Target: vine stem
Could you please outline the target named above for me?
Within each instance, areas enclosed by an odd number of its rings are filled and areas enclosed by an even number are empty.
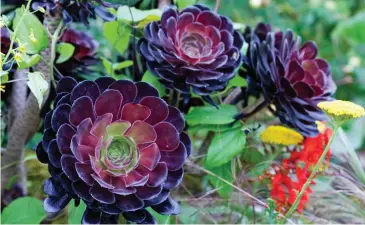
[[[51,57],[50,70],[49,68],[50,74],[50,78],[53,85],[56,89],[56,83],[54,77],[54,61],[56,57],[56,48],[57,42],[63,26],[63,20],[60,20],[60,21],[56,30],[54,34],[52,35],[51,40]]]
[[[338,124],[336,124],[332,135],[329,142],[326,146],[322,154],[312,171],[309,177],[306,182],[303,186],[301,190],[297,196],[293,204],[286,214],[283,220],[283,222],[285,222],[297,208],[300,202],[300,201],[306,190],[309,186],[313,180],[319,168],[327,154],[329,150],[332,143],[337,135],[338,132],[340,127]]]
[[[216,0],[215,9],[214,7],[214,12],[217,12],[219,8],[220,4],[220,0]]]
[[[9,57],[13,49],[14,41],[15,43],[15,38],[20,28],[20,26],[21,22],[26,14],[26,12],[28,12],[32,1],[30,0],[29,0],[23,13],[14,31],[13,36],[11,39],[10,47],[3,61],[5,63]]]

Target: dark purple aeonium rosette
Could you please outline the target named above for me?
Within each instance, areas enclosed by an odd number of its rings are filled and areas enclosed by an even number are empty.
[[[32,9],[36,10],[40,7],[45,8],[53,13],[57,10],[57,6],[62,8],[62,13],[63,19],[65,23],[74,22],[81,22],[87,25],[89,24],[88,19],[91,18],[95,19],[97,15],[98,16],[107,21],[111,21],[115,19],[115,17],[112,13],[108,12],[107,7],[116,7],[116,5],[107,2],[102,0],[91,0],[93,1],[87,0],[35,0],[32,4]]]
[[[305,136],[315,136],[318,132],[316,121],[321,121],[326,120],[326,115],[316,106],[320,101],[328,101],[332,99],[332,94],[336,91],[336,86],[333,80],[328,63],[323,59],[317,57],[318,50],[316,44],[311,41],[307,42],[301,46],[301,37],[294,38],[293,32],[289,30],[285,32],[271,32],[270,26],[263,24],[259,24],[251,34],[248,52],[247,53],[247,61],[243,63],[247,73],[249,86],[248,91],[258,91],[262,92],[267,103],[271,103],[275,105],[275,110],[281,121],[283,123],[295,128]]]
[[[217,14],[206,7],[201,5],[195,5],[186,8],[180,12],[173,8],[169,8],[163,12],[160,22],[152,22],[147,25],[144,30],[144,36],[139,43],[139,48],[141,53],[147,61],[147,65],[150,71],[157,76],[164,85],[171,89],[174,89],[183,94],[190,95],[191,88],[197,95],[206,96],[215,91],[219,91],[224,89],[229,81],[234,75],[236,70],[241,62],[241,55],[240,50],[243,44],[243,38],[238,32],[234,31],[232,22],[226,17]]]
[[[1,27],[0,32],[0,42],[1,46],[0,49],[2,54],[5,55],[8,54],[9,51],[11,46],[11,38],[10,40],[11,34],[8,28],[6,27]],[[10,72],[14,72],[17,67],[17,63],[11,63],[9,59],[8,58],[8,63],[4,64],[2,68],[4,70],[9,70],[10,68]],[[13,44],[13,49],[18,47],[18,45],[15,41]],[[10,54],[10,57],[12,57],[12,54]],[[4,57],[6,56],[2,56]],[[3,63],[5,63],[4,61]]]
[[[74,52],[70,59],[60,64],[56,64],[57,69],[61,74],[65,76],[69,76],[73,74],[85,73],[90,72],[89,67],[99,62],[96,56],[96,52],[100,44],[85,32],[69,28],[64,31],[60,39],[60,43],[67,43],[72,44],[75,48]]]
[[[45,183],[44,190],[48,196],[44,202],[45,209],[49,212],[57,212],[64,208],[71,199],[75,199],[75,204],[82,200],[86,203],[87,207],[82,219],[82,223],[117,223],[118,218],[121,213],[128,221],[138,223],[155,223],[154,219],[146,209],[148,207],[161,214],[179,214],[179,204],[169,197],[169,192],[181,182],[183,175],[183,165],[191,151],[191,143],[187,134],[183,132],[184,120],[182,115],[177,108],[168,105],[159,97],[156,89],[144,82],[134,82],[126,80],[115,80],[109,77],[100,78],[95,81],[85,81],[78,83],[71,77],[64,77],[58,83],[54,110],[49,112],[46,116],[44,126],[45,130],[43,140],[37,147],[37,156],[41,162],[48,163],[51,176]]]

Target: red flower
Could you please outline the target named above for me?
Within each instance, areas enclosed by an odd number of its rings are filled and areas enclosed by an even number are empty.
[[[284,167],[272,177],[272,188],[270,193],[271,197],[276,203],[276,207],[278,211],[286,212],[294,203],[297,196],[310,175],[310,172],[307,167],[303,168],[297,167],[294,174],[290,174],[290,169]],[[310,187],[308,187],[301,198],[297,209],[299,213],[303,213],[302,212],[309,200],[309,194],[313,192]]]
[[[299,162],[303,162],[306,166],[310,167],[314,167],[318,161],[322,154],[332,135],[332,131],[330,128],[326,128],[324,132],[323,133],[319,133],[316,137],[308,137],[304,140],[303,145],[303,149],[299,152],[295,152],[297,151],[292,152],[289,158],[284,160],[283,163],[287,165],[290,164],[294,164],[294,165]],[[326,156],[328,162],[331,154],[331,150],[329,150]]]
[[[270,195],[271,195],[271,198],[275,200],[278,212],[279,211],[281,211],[288,207],[288,203],[289,205],[288,193],[292,192],[293,188],[293,183],[291,179],[288,175],[288,174],[283,171],[280,172],[275,174],[272,178],[272,187]]]
[[[296,151],[292,152],[289,158],[283,160],[281,169],[277,170],[275,175],[272,178],[271,198],[275,200],[278,211],[287,211],[294,203],[297,196],[303,187],[311,173],[310,169],[315,166],[322,154],[326,145],[327,145],[332,134],[332,130],[330,128],[326,128],[324,132],[320,133],[315,137],[307,137],[303,143],[303,148],[300,152]],[[301,213],[309,201],[309,196],[312,192],[312,188],[308,187],[301,198],[297,210],[300,214]],[[326,156],[327,162],[329,162],[330,154],[330,150]],[[314,185],[314,182],[310,183]],[[294,169],[295,173],[292,172]]]

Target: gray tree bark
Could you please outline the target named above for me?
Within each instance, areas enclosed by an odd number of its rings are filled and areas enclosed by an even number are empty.
[[[9,181],[13,176],[17,176],[17,182],[22,189],[24,193],[27,193],[26,182],[26,169],[24,163],[24,148],[27,142],[36,132],[40,121],[40,109],[37,100],[31,92],[23,104],[25,106],[14,107],[17,111],[11,112],[15,115],[11,127],[8,131],[8,142],[6,150],[1,158],[2,166],[11,165],[2,171],[1,182],[2,191],[5,188]],[[51,57],[52,37],[48,37],[48,47],[40,53],[42,60],[36,65],[35,70],[41,72],[44,76],[49,85],[49,88],[44,95],[44,103],[48,97],[51,83],[50,72],[50,67],[54,63],[50,61]],[[50,34],[54,34],[62,18],[62,13],[60,8],[52,15],[47,11],[44,17],[44,26]],[[21,83],[26,86],[26,83]]]

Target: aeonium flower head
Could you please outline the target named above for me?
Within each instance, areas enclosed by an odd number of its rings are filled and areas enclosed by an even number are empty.
[[[244,65],[248,82],[248,94],[262,93],[265,97],[266,101],[275,105],[275,110],[281,122],[294,128],[306,136],[315,136],[319,133],[315,122],[318,120],[322,121],[326,119],[325,115],[317,105],[319,102],[332,100],[332,95],[337,88],[333,81],[328,63],[323,59],[317,57],[318,49],[314,42],[307,42],[302,45],[300,37],[295,38],[293,32],[289,30],[285,32],[280,31],[276,32],[271,32],[271,27],[260,23],[255,30],[251,32],[251,36],[247,56],[247,60]]]
[[[169,197],[169,192],[181,182],[183,175],[183,165],[191,150],[191,143],[187,134],[183,132],[184,120],[182,115],[177,108],[168,105],[159,97],[156,89],[144,82],[134,82],[126,80],[115,80],[109,77],[100,78],[95,81],[85,81],[78,83],[71,77],[64,77],[58,83],[54,110],[50,111],[46,116],[44,125],[45,129],[42,141],[37,147],[37,156],[41,162],[48,163],[49,171],[52,177],[45,182],[44,191],[48,196],[44,203],[45,211],[54,212],[62,210],[72,198],[76,203],[82,200],[87,206],[82,219],[82,223],[116,223],[121,213],[127,220],[134,223],[155,223],[154,219],[146,209],[148,207],[161,214],[179,214],[179,204]]]
[[[96,52],[100,44],[88,34],[86,32],[80,31],[71,28],[67,28],[62,34],[60,38],[60,43],[68,43],[74,45],[75,49],[71,58],[64,62],[60,64],[56,64],[58,71],[64,76],[70,76],[76,73],[85,73],[89,71],[88,67],[97,64],[98,60],[96,56]]]
[[[215,91],[223,90],[226,86],[228,82],[234,75],[236,70],[241,62],[241,55],[240,50],[243,44],[243,38],[238,32],[234,30],[232,22],[226,17],[217,14],[206,7],[201,5],[194,5],[178,11],[174,8],[169,8],[163,12],[160,23],[155,21],[148,24],[144,30],[144,37],[139,43],[139,48],[141,53],[147,61],[147,65],[150,71],[167,87],[178,91],[183,94],[190,95],[191,89],[195,93],[202,96],[206,96]]]
[[[88,19],[91,18],[96,18],[96,15],[100,17],[106,21],[110,21],[115,19],[115,16],[111,13],[107,11],[107,7],[114,7],[116,6],[103,0],[92,0],[94,1],[86,0],[35,0],[32,4],[33,10],[38,10],[40,6],[40,8],[44,8],[50,11],[50,13],[55,13],[58,5],[62,7],[62,11],[63,19],[65,23],[74,22],[81,22],[87,25],[89,24]]]

